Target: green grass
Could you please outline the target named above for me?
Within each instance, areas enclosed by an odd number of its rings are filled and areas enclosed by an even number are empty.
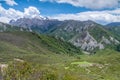
[[[59,60],[65,61],[67,57],[69,57],[71,55],[75,55],[82,54],[80,50],[69,43],[61,41],[62,40],[58,40],[53,37],[41,35],[35,34],[37,33],[21,32],[2,32],[4,33],[0,33],[0,54],[1,62],[4,61],[8,61],[13,59],[14,58],[19,58],[34,62],[43,62],[41,63],[47,62],[45,63],[53,62],[57,62],[57,58]],[[58,58],[58,56],[60,57],[62,58]],[[65,57],[66,58],[63,57],[61,56],[65,56]],[[59,55],[60,54],[62,55]]]
[[[51,62],[47,63],[43,62],[43,64],[39,63],[33,65],[33,62],[31,65],[31,62],[28,62],[29,66],[32,67],[31,70],[32,73],[26,74],[24,76],[28,76],[33,75],[29,78],[31,79],[27,79],[30,77],[26,77],[26,79],[24,80],[28,80],[34,79],[39,80],[80,80],[78,79],[83,80],[119,80],[120,76],[120,68],[119,70],[120,65],[119,60],[120,62],[120,53],[113,50],[106,49],[106,50],[99,51],[97,54],[93,55],[80,55],[80,59],[78,59],[75,57],[68,57],[61,55],[61,61],[60,59],[56,59],[57,62],[49,63]],[[12,66],[11,65],[10,70],[12,69],[12,72],[17,69],[17,70],[21,72],[23,71],[17,67],[16,68],[16,69],[12,68]],[[90,65],[92,64],[99,64],[97,65],[89,66],[85,67],[81,67],[81,65]],[[63,60],[63,56],[65,59],[65,57],[67,58],[65,62]],[[19,65],[19,63],[12,63],[12,65],[14,64]],[[56,57],[58,58],[60,54],[56,54],[58,55]],[[52,59],[54,59],[54,55],[53,54]],[[39,78],[37,77],[40,76]],[[22,76],[21,79],[23,78]],[[48,59],[47,57],[46,59]],[[11,76],[10,74],[9,76]],[[73,60],[70,60],[71,59]],[[64,62],[61,62],[62,61]]]
[[[88,62],[84,61],[82,62],[72,62],[71,65],[77,65],[81,66],[88,67],[92,65],[93,64]]]
[[[6,69],[6,73],[4,76],[4,80],[10,80],[12,79],[17,80],[21,79],[22,80],[119,80],[120,78],[120,52],[118,52],[113,49],[107,49],[101,50],[97,52],[93,55],[85,55],[84,56],[79,49],[68,43],[60,40],[58,40],[53,37],[43,35],[39,35],[34,33],[22,32],[2,32],[4,33],[0,33],[0,63],[8,64],[10,66]],[[14,61],[15,58],[19,59],[24,60],[24,62]],[[83,65],[87,65],[87,67],[82,67],[80,66],[85,66]],[[92,66],[91,65],[91,64],[97,64]],[[80,55],[78,54],[82,54],[82,55]],[[1,77],[1,73],[0,75]]]

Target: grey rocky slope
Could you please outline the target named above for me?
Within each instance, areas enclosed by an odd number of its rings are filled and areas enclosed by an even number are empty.
[[[116,45],[119,44],[119,41],[116,39],[114,37],[109,31],[103,28],[103,26],[96,23],[92,21],[79,21],[69,20],[65,21],[57,26],[56,29],[50,31],[53,31],[49,33],[57,37],[60,37],[61,39],[66,40],[78,47],[79,47],[84,50],[90,52],[95,50],[96,49],[103,49],[107,46],[110,45],[114,45],[112,44]]]
[[[39,19],[35,18],[31,19],[27,18],[22,18],[15,21],[10,21],[10,24],[17,26],[24,27],[24,28],[28,28],[32,31],[36,31],[40,33],[44,33],[49,35],[54,36],[57,38],[59,38],[65,41],[69,42],[85,51],[92,52],[98,49],[103,49],[108,46],[111,45],[115,45],[119,44],[119,42],[116,38],[115,39],[113,34],[112,34],[101,25],[89,20],[87,21],[82,21],[68,20],[62,21],[46,19]]]

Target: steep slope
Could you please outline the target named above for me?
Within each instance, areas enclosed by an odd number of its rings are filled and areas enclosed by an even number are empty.
[[[40,55],[41,54],[50,54],[48,55],[57,54],[72,55],[82,54],[81,53],[80,49],[79,49],[72,45],[66,42],[64,42],[60,40],[58,40],[53,37],[43,35],[39,35],[35,33],[25,32],[20,32],[16,31],[18,32],[1,32],[0,35],[0,56],[3,57],[2,55],[6,55],[5,57],[10,58],[12,57],[13,58],[18,56],[22,54],[25,55],[34,54],[32,55],[36,54]]]
[[[82,49],[86,51],[90,51],[89,52],[96,50],[94,49],[103,49],[108,45],[114,45],[119,44],[119,41],[116,39],[114,37],[109,31],[103,28],[104,27],[92,21],[86,21],[80,22],[82,21],[67,20],[69,21],[65,21],[57,26],[55,30],[55,27],[53,30],[49,31],[49,34],[54,35],[56,38],[59,37],[63,40],[67,41]]]
[[[120,41],[120,22],[115,22],[113,23],[108,24],[107,23],[106,28],[114,34],[118,36],[116,36]]]

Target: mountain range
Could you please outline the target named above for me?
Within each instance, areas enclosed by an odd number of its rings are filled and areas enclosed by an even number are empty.
[[[56,38],[61,39],[61,40],[66,41],[83,50],[89,52],[96,52],[96,50],[105,49],[106,47],[118,45],[120,43],[119,38],[117,35],[112,32],[110,28],[105,29],[107,28],[105,26],[101,25],[89,20],[88,21],[84,21],[68,20],[62,21],[51,19],[45,18],[47,19],[30,18],[32,19],[28,18],[21,18],[15,21],[13,20],[11,20],[9,24],[13,26],[18,26],[18,28],[22,28],[27,29],[31,32],[35,32],[48,35],[53,36]]]
[[[113,22],[106,25],[107,26],[114,27],[112,26],[116,27],[119,27],[120,26],[120,22]]]
[[[45,18],[21,18],[17,20],[16,21],[12,20],[10,22],[11,25],[20,27],[29,29],[29,31],[35,31],[41,33],[43,33],[47,31],[53,27],[53,26],[58,24],[61,22],[57,20],[50,20],[47,18],[43,19]]]

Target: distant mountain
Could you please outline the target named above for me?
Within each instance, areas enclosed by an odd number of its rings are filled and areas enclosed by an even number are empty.
[[[105,26],[113,26],[111,27],[116,26],[120,27],[120,22],[112,22],[114,23],[110,23]]]
[[[110,31],[109,33],[109,30],[105,29],[102,25],[100,25],[94,22],[89,20],[87,21],[82,21],[68,20],[62,21],[47,19],[41,19],[35,18],[31,19],[27,18],[22,18],[20,19],[19,19],[15,21],[10,21],[11,26],[12,25],[21,27],[31,29],[29,30],[33,31],[46,34],[51,36],[55,36],[55,37],[64,41],[70,42],[71,43],[77,47],[81,48],[82,50],[90,52],[94,52],[99,49],[103,49],[111,45],[116,45],[120,43],[114,36]]]
[[[0,32],[9,31],[31,31],[27,28],[19,27],[11,25],[4,23],[0,22]]]
[[[115,22],[113,23],[108,24],[107,23],[106,28],[114,34],[116,35],[116,38],[117,36],[120,41],[120,22]]]
[[[49,20],[48,18],[42,19],[44,18],[30,18],[32,19],[28,18],[21,18],[16,21],[12,20],[10,22],[11,26],[12,25],[21,27],[30,29],[30,31],[36,31],[40,33],[43,33],[47,31],[55,25],[61,22],[57,20]]]

